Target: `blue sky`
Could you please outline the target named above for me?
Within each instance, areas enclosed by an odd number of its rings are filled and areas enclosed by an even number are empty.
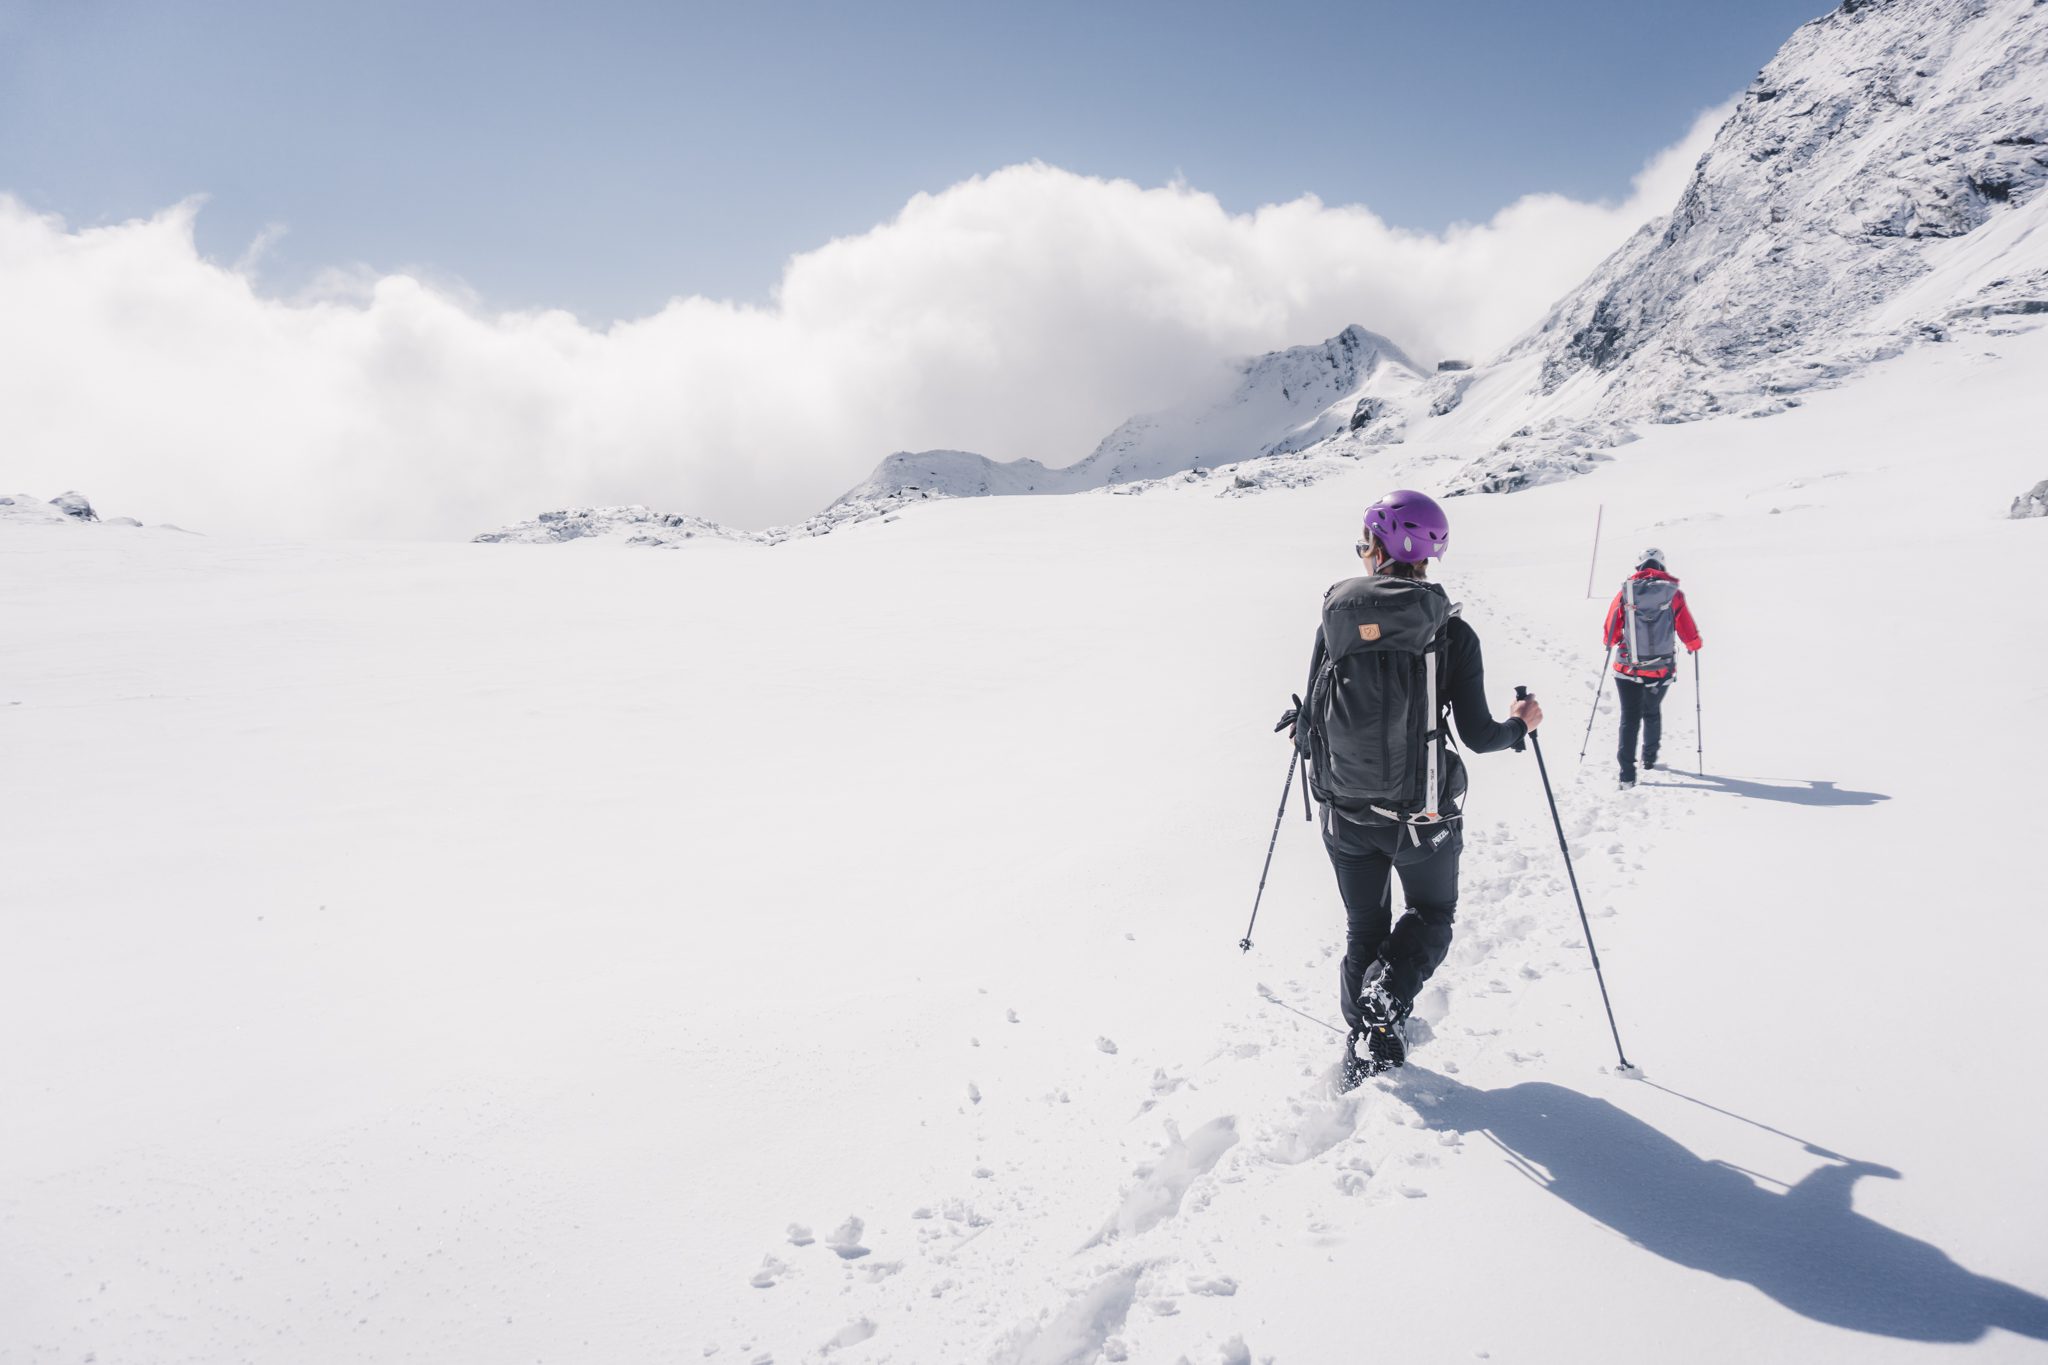
[[[675,294],[765,300],[790,255],[891,218],[912,195],[1030,159],[1150,186],[1181,177],[1234,212],[1312,192],[1328,203],[1364,203],[1395,225],[1428,229],[1486,217],[1522,194],[1549,190],[1586,200],[1619,199],[1646,157],[1680,137],[1696,112],[1734,93],[1823,0],[1608,0],[1226,4],[610,3],[136,3],[132,0],[0,1],[0,189],[79,226],[145,215],[193,193],[210,196],[197,230],[202,251],[232,261],[269,224],[287,229],[262,258],[265,287],[290,292],[322,267],[364,265],[468,282],[490,306],[565,306],[589,322],[648,315]]]

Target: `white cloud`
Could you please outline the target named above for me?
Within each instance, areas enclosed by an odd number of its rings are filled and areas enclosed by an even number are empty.
[[[1068,464],[1128,414],[1174,401],[1231,356],[1321,340],[1353,321],[1389,335],[1422,358],[1486,355],[1526,327],[1644,221],[1667,210],[1727,110],[1717,109],[1646,166],[1619,205],[1529,195],[1483,223],[1432,235],[1392,229],[1363,207],[1332,207],[1308,197],[1237,216],[1185,184],[1151,189],[1023,164],[912,199],[892,222],[793,258],[768,307],[679,298],[654,316],[593,331],[563,312],[484,315],[463,292],[400,275],[368,280],[341,272],[314,297],[267,299],[251,283],[261,242],[233,269],[204,260],[193,245],[194,202],[141,221],[76,231],[0,195],[0,492],[83,489],[114,512],[220,530],[456,537],[566,503],[640,502],[750,526],[797,518],[821,506],[893,449],[945,446]]]

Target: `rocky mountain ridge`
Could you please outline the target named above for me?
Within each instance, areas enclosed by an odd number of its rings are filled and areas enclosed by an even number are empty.
[[[1699,163],[1671,215],[1645,226],[1529,332],[1447,398],[1450,411],[1473,386],[1514,386],[1534,418],[1460,473],[1463,491],[1501,491],[1570,475],[1585,466],[1584,456],[1640,422],[1682,422],[1723,415],[1766,416],[1907,347],[2010,326],[2013,319],[2048,309],[2048,5],[2031,0],[1852,0],[1799,29],[1751,84]]]

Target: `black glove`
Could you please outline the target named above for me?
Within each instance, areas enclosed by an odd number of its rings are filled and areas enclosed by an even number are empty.
[[[1284,730],[1290,730],[1296,723],[1300,713],[1302,703],[1298,695],[1294,695],[1290,698],[1294,704],[1291,708],[1284,712],[1274,727],[1274,732],[1278,733]]]

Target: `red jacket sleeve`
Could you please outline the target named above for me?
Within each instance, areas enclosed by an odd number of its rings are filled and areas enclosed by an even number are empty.
[[[1603,645],[1612,646],[1622,643],[1623,635],[1622,608],[1622,594],[1617,592],[1607,613],[1604,628]]]
[[[1674,594],[1676,632],[1689,649],[1696,651],[1702,646],[1701,638],[1682,591]]]

